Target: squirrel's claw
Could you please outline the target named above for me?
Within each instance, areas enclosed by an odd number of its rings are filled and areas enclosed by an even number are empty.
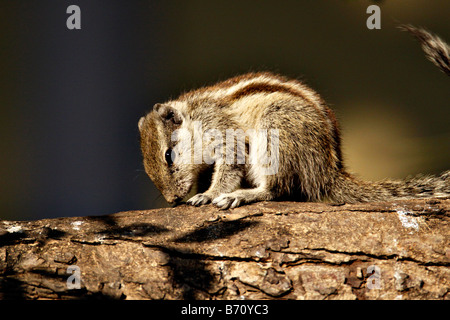
[[[237,197],[230,194],[222,194],[213,200],[212,203],[221,209],[224,210],[237,207],[240,205],[242,200]]]
[[[188,205],[199,206],[206,204],[210,202],[211,202],[211,197],[202,193],[198,193],[200,194],[197,194],[188,200],[187,203]]]

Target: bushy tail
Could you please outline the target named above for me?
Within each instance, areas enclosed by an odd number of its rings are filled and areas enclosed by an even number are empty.
[[[450,76],[450,48],[447,43],[437,36],[429,32],[422,28],[417,28],[411,25],[402,25],[398,27],[403,31],[407,31],[410,33],[418,40],[421,45],[422,49],[425,53],[426,57],[441,70],[445,73]]]
[[[443,173],[439,176],[431,176],[421,175],[403,180],[385,180],[377,182],[367,182],[359,180],[346,173],[342,174],[336,179],[334,188],[330,197],[331,201],[348,203],[378,201],[389,201],[397,199],[428,198],[450,198],[450,170]]]

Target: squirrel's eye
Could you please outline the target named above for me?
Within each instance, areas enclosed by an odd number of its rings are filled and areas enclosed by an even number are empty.
[[[168,149],[165,153],[165,159],[168,165],[171,166],[173,163],[172,153],[172,149]]]

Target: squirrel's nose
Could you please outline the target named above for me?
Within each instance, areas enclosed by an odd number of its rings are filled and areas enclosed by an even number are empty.
[[[168,203],[177,205],[178,204],[181,202],[182,198],[177,195],[168,195],[166,196],[165,197],[165,198]]]

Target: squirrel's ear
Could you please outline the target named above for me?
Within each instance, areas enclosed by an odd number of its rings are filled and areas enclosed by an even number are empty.
[[[156,113],[161,113],[160,110],[163,106],[164,105],[160,103],[156,103],[153,107],[153,111],[158,112]]]
[[[163,104],[158,104],[160,103],[156,104],[155,103],[153,110],[157,112],[161,117],[164,121],[170,121],[174,124],[180,125],[183,121],[183,117],[179,110],[176,109],[169,105]]]
[[[138,126],[139,130],[142,130],[143,124],[145,120],[145,117],[141,117],[138,123]]]

